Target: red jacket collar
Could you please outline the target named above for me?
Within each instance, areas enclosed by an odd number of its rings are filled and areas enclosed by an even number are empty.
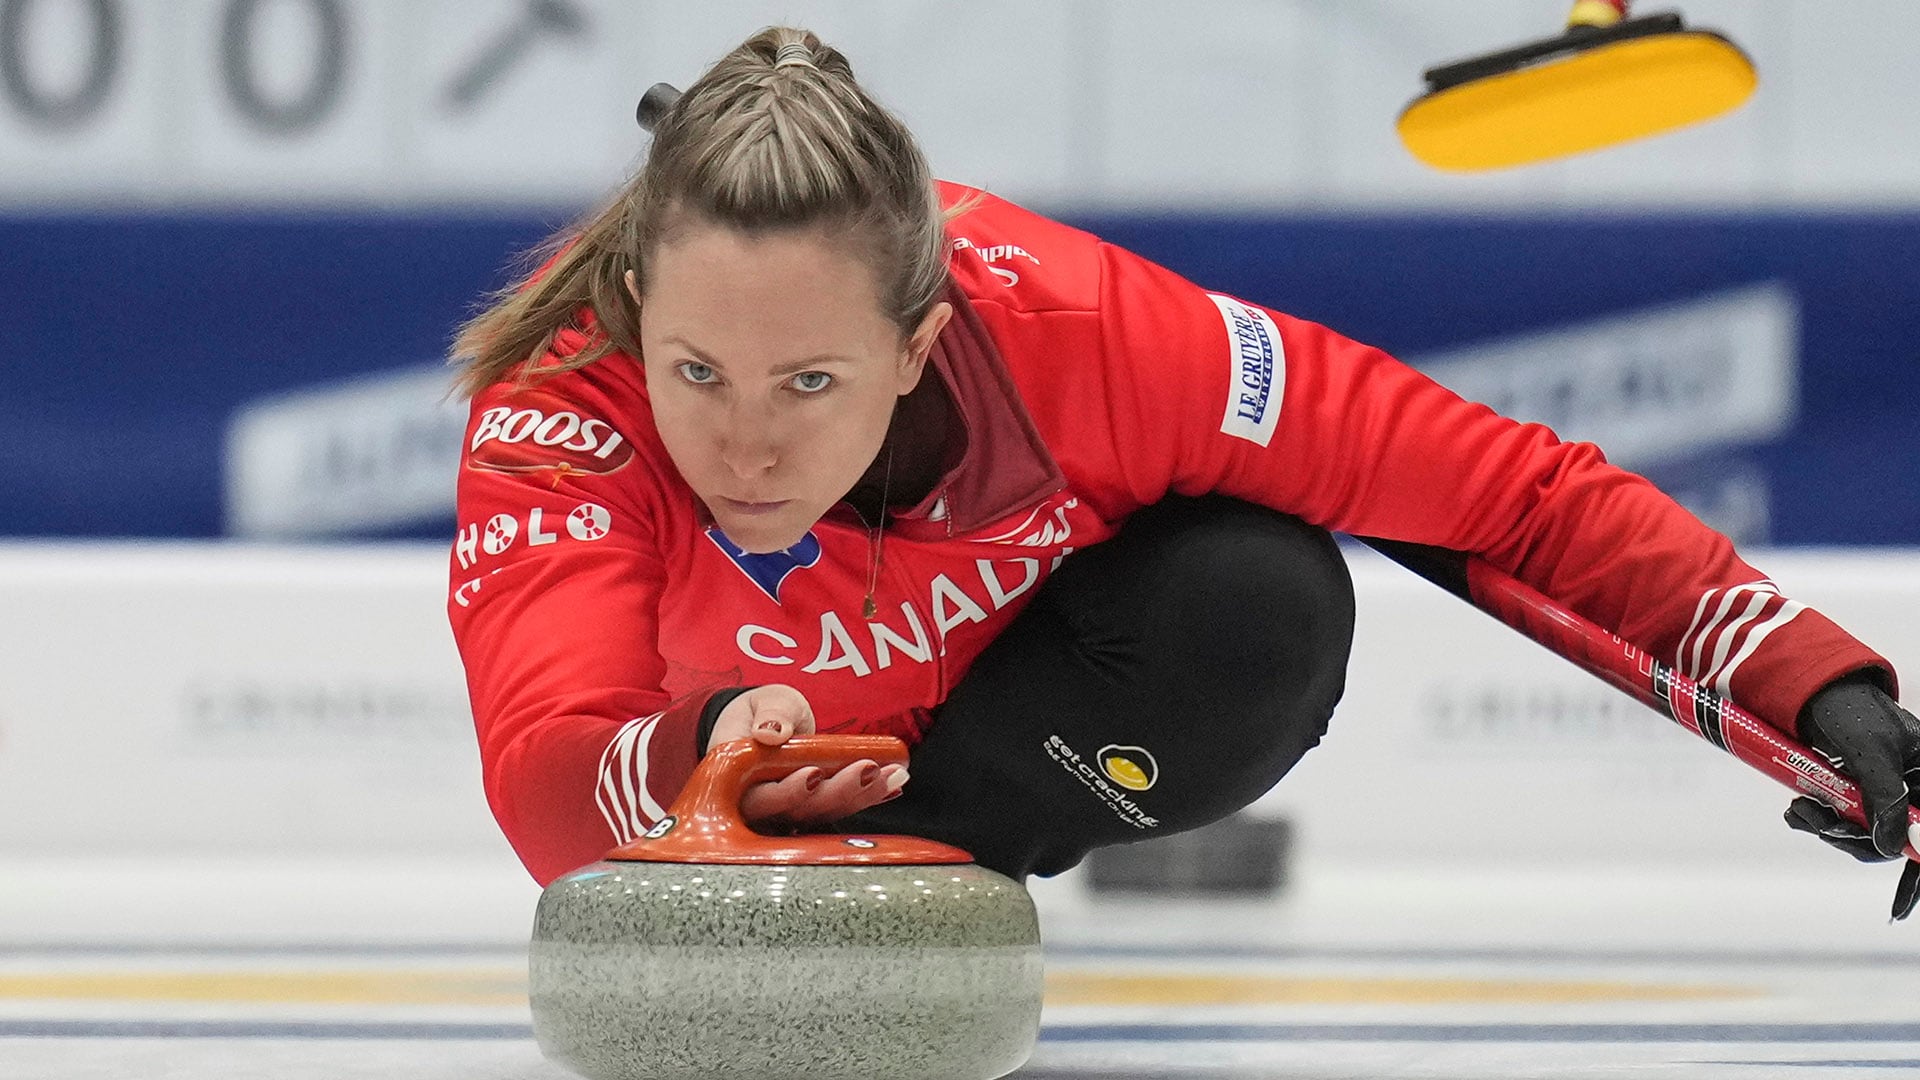
[[[950,285],[944,298],[955,312],[931,350],[929,360],[958,412],[964,448],[960,458],[921,504],[896,518],[900,523],[943,522],[946,535],[963,535],[987,526],[1063,488],[1065,479],[1038,432],[990,334],[965,293],[956,285]]]

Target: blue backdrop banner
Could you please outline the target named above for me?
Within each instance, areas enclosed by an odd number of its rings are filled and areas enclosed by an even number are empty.
[[[1601,216],[1081,217],[1074,221],[1211,287],[1322,322],[1417,364],[1465,395],[1600,445],[1745,543],[1920,545],[1920,214],[1677,214]],[[0,221],[0,361],[6,372],[0,399],[0,533],[19,536],[451,537],[453,464],[464,414],[440,362],[455,325],[509,277],[513,257],[563,221],[533,218],[354,217],[31,217]]]

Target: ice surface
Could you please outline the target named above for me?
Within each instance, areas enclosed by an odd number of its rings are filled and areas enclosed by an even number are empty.
[[[1034,884],[1049,944],[1050,998],[1042,1040],[1022,1080],[1174,1078],[1716,1078],[1897,1076],[1920,1070],[1920,927],[1884,923],[1892,871],[1838,864],[1831,873],[1717,874],[1690,866],[1536,872],[1394,863],[1301,868],[1288,895],[1273,902],[1094,902],[1074,877]],[[527,1029],[523,945],[537,891],[514,866],[480,863],[138,861],[11,861],[0,867],[0,1076],[21,1080],[268,1078],[272,1080],[540,1080],[567,1075],[542,1061]]]

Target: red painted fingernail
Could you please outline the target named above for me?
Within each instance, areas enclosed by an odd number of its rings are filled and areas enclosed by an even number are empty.
[[[877,764],[870,764],[863,769],[861,773],[859,782],[862,787],[866,786],[872,783],[877,776],[881,767]]]
[[[759,722],[756,729],[760,731],[769,732],[778,732],[781,727],[780,721],[770,720]]]
[[[901,796],[904,792],[904,788],[896,788],[881,798],[878,803],[888,802]]]
[[[816,769],[805,781],[805,786],[808,791],[812,791],[818,788],[824,782],[824,774]]]

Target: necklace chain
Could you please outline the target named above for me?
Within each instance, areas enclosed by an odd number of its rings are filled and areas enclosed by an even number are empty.
[[[870,567],[868,584],[862,610],[862,617],[870,620],[877,615],[877,605],[874,597],[884,547],[885,521],[890,493],[890,483],[893,454],[892,446],[889,440],[883,474],[882,494],[874,522],[867,525],[870,550]]]

